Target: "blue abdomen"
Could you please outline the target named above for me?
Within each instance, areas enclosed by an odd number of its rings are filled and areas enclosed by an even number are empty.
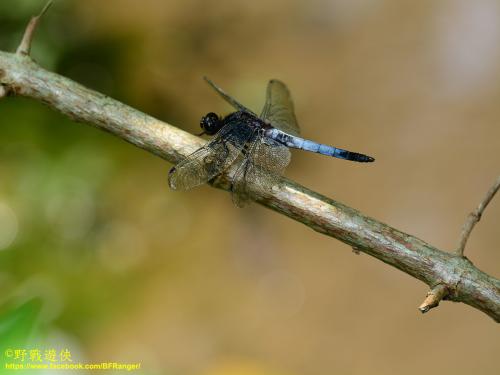
[[[287,134],[275,128],[267,130],[265,135],[289,147],[303,150],[321,154],[347,160],[359,162],[372,162],[376,159],[370,156],[350,151],[327,145],[322,144]]]

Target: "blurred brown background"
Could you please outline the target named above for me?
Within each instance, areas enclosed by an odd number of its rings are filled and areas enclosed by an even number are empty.
[[[446,302],[423,317],[417,310],[427,291],[426,285],[366,255],[356,256],[348,246],[256,205],[246,209],[235,209],[228,194],[204,186],[188,193],[170,192],[165,181],[170,164],[89,126],[76,124],[38,103],[22,99],[10,99],[0,102],[0,296],[1,302],[24,301],[35,295],[42,300],[38,335],[47,345],[68,346],[78,358],[93,361],[142,362],[144,374],[258,375],[277,374],[498,374],[500,345],[499,327],[484,314],[465,305]],[[56,2],[44,19],[35,40],[32,56],[44,66],[193,133],[199,131],[199,118],[208,111],[228,112],[230,108],[200,79],[204,73],[243,103],[260,111],[268,78],[279,78],[290,86],[304,137],[376,156],[374,165],[361,165],[296,151],[286,176],[445,250],[454,249],[466,214],[475,207],[500,171],[500,2],[493,0],[400,1],[396,0],[227,1],[91,0]],[[500,199],[496,197],[471,236],[465,253],[480,269],[498,277],[500,270]],[[0,49],[13,51],[30,16],[42,8],[42,0],[5,0],[0,3]]]

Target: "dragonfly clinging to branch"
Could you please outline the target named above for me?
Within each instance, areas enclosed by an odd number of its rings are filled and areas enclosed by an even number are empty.
[[[214,136],[211,141],[187,157],[171,169],[169,175],[169,185],[174,190],[187,190],[207,182],[228,169],[234,164],[234,172],[231,177],[231,189],[234,204],[241,207],[251,200],[250,183],[256,189],[264,192],[279,184],[280,179],[291,159],[290,148],[294,148],[352,161],[361,162],[374,162],[373,157],[314,142],[300,137],[300,132],[294,112],[293,103],[288,89],[285,84],[278,80],[268,81],[266,101],[260,116],[238,102],[210,80],[205,78],[212,88],[225,100],[237,110],[223,118],[212,112],[202,117],[200,124],[204,134]]]

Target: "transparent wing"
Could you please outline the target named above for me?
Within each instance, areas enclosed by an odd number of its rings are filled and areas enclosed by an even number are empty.
[[[232,179],[231,191],[232,195],[232,200],[235,205],[239,207],[243,207],[250,202],[251,198],[250,190],[247,184],[247,177],[251,169],[252,161],[250,157],[253,153],[260,140],[257,137],[251,144],[245,155],[244,155],[235,172]]]
[[[252,111],[244,106],[229,95],[219,87],[212,81],[207,77],[203,77],[208,84],[225,100],[232,106],[236,109],[242,111],[253,114],[253,115],[258,116]]]
[[[233,122],[226,125],[220,130],[210,142],[187,157],[171,169],[169,173],[169,186],[175,190],[187,190],[207,182],[228,168],[236,159],[241,152],[245,144],[250,138],[254,131],[244,123]]]
[[[271,139],[264,138],[259,136],[254,140],[242,161],[238,167],[233,177],[232,184],[232,193],[233,201],[237,206],[242,207],[250,201],[252,196],[252,191],[258,193],[265,193],[272,190],[273,186],[278,185],[281,177],[291,158],[290,150],[285,146]]]
[[[267,87],[266,101],[262,113],[260,117],[265,120],[269,121],[273,126],[291,135],[300,136],[300,131],[294,112],[294,107],[289,90],[285,84],[278,80],[270,80]]]

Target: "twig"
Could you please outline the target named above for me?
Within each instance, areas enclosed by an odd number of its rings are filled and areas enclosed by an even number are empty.
[[[419,310],[423,313],[427,312],[431,309],[438,306],[441,300],[446,296],[448,292],[446,286],[442,284],[438,284],[428,292],[426,297],[422,304],[419,306]]]
[[[500,175],[492,186],[488,191],[479,205],[474,211],[469,214],[463,226],[458,247],[455,251],[456,255],[463,256],[465,247],[469,237],[474,227],[480,220],[484,211],[497,192],[500,188]]]
[[[28,56],[30,54],[31,46],[34,34],[41,18],[51,6],[54,0],[49,0],[42,10],[39,15],[32,17],[26,28],[22,39],[20,44],[17,49],[16,54],[20,55],[24,55]]]

